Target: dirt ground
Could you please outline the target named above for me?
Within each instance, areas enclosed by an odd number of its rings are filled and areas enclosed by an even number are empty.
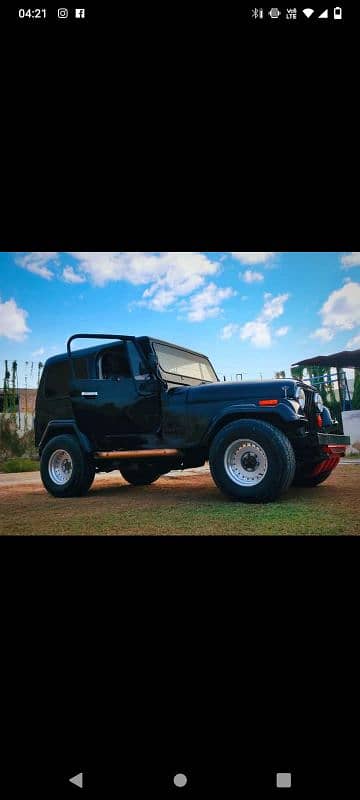
[[[326,482],[315,489],[290,489],[277,503],[254,505],[232,502],[223,496],[215,486],[206,468],[179,473],[170,473],[148,487],[132,487],[123,480],[118,472],[97,476],[87,497],[58,500],[50,496],[42,486],[38,473],[32,473],[0,476],[0,535],[172,535],[209,535],[214,534],[237,535],[265,535],[314,534],[329,535],[360,534],[360,464],[340,464]]]

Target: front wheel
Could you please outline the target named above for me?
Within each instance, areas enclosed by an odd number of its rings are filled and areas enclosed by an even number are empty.
[[[47,443],[41,455],[40,470],[42,481],[47,491],[55,497],[67,497],[80,496],[86,493],[92,484],[95,473],[95,466],[90,462],[80,446],[76,438],[70,435],[65,434],[54,437]]]
[[[211,445],[209,456],[210,470],[215,483],[224,493],[233,499],[250,503],[266,503],[277,499],[281,493],[287,490],[293,481],[296,463],[293,448],[287,437],[278,429],[267,422],[253,419],[242,419],[228,424],[217,433]]]

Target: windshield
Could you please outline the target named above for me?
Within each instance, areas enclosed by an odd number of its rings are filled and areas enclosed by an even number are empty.
[[[154,342],[153,345],[157,355],[161,369],[165,372],[170,374],[177,375],[211,383],[217,382],[218,379],[210,363],[206,358],[181,349],[161,344]]]

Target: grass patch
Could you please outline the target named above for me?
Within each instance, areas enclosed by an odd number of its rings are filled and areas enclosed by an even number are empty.
[[[122,482],[114,476],[114,481],[106,482],[99,479],[86,497],[58,500],[49,496],[41,486],[29,485],[24,481],[10,487],[5,483],[0,489],[0,535],[91,535],[153,535],[162,536],[183,534],[187,536],[221,534],[228,536],[271,536],[308,535],[332,536],[349,534],[360,535],[360,516],[358,512],[359,477],[357,464],[338,466],[335,474],[326,482],[315,489],[291,489],[276,502],[256,505],[232,502],[219,493],[208,475],[179,479],[163,479],[149,487],[133,487]]]
[[[360,520],[354,515],[350,505],[347,510],[332,508],[330,514],[327,502],[317,498],[291,497],[276,503],[250,506],[239,503],[215,501],[199,503],[194,514],[194,503],[186,501],[176,503],[170,502],[158,507],[147,508],[145,497],[142,506],[126,508],[124,502],[117,503],[112,496],[107,505],[99,505],[100,495],[94,498],[90,497],[67,501],[50,501],[50,508],[31,521],[26,514],[26,533],[44,533],[88,535],[140,534],[151,535],[199,535],[204,536],[213,534],[253,536],[287,535],[335,535],[360,533]],[[23,523],[20,517],[12,520],[13,533],[23,532]]]
[[[162,535],[174,534],[197,535],[219,534],[232,535],[302,535],[306,534],[331,535],[351,533],[355,527],[353,514],[336,513],[329,517],[325,506],[322,514],[318,514],[320,508],[302,501],[293,500],[286,502],[252,506],[236,503],[209,503],[198,507],[194,516],[194,504],[183,503],[173,508],[171,506],[149,510],[134,509],[117,511],[102,511],[101,515],[92,515],[84,526],[84,515],[75,515],[65,523],[63,532],[81,534],[90,532],[94,535],[124,533],[134,534],[144,533]]]
[[[35,471],[39,471],[40,466],[39,462],[31,459],[18,457],[19,458],[13,458],[6,461],[0,463],[0,473],[14,473]]]

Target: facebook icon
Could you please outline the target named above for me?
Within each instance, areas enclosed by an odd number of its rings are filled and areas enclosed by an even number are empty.
[[[75,17],[78,18],[84,18],[85,16],[85,9],[75,9]]]

